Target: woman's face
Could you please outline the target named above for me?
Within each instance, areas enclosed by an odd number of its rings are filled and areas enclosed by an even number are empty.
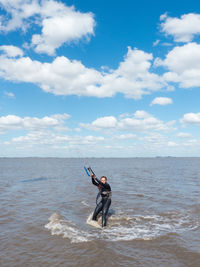
[[[104,184],[106,183],[106,179],[107,178],[103,177],[99,180]]]

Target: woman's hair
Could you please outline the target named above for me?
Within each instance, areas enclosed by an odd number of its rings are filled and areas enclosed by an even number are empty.
[[[103,178],[105,178],[107,182],[107,178],[106,176],[101,176],[100,180]]]

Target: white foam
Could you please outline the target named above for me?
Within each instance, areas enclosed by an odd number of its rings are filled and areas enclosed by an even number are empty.
[[[84,201],[81,201],[81,203],[85,206],[90,207],[90,205]]]
[[[180,214],[169,214],[169,216],[166,214],[162,216],[160,215],[151,215],[143,216],[141,215],[127,216],[123,213],[118,215],[114,215],[109,218],[109,227],[102,232],[104,237],[112,241],[141,239],[146,240],[153,239],[166,234],[171,233],[179,233],[189,229],[193,229],[193,227],[197,227],[197,222],[195,223],[191,221],[191,217]]]
[[[54,235],[59,235],[65,237],[63,238],[68,238],[70,239],[72,243],[86,242],[89,241],[88,237],[89,235],[85,232],[78,229],[77,229],[76,225],[69,221],[65,220],[64,221],[58,213],[54,213],[49,219],[49,223],[45,225],[45,229],[46,228],[51,231],[51,234]]]
[[[97,219],[99,220],[97,221],[92,220],[92,217],[93,213],[91,213],[88,217],[86,222],[88,222],[86,223],[94,227],[98,228],[102,228],[101,225],[101,218]]]
[[[121,212],[122,213],[111,215],[108,219],[107,227],[101,230],[89,227],[87,231],[79,229],[75,224],[67,220],[62,218],[59,214],[55,213],[49,219],[49,223],[44,226],[50,230],[52,235],[60,235],[64,238],[69,238],[72,243],[85,242],[98,239],[102,239],[112,241],[141,239],[144,240],[150,240],[169,233],[180,233],[184,231],[193,229],[199,226],[199,221],[194,221],[191,216],[179,213],[171,213],[159,215],[132,215]],[[97,228],[101,228],[101,217],[98,222],[91,220],[92,215],[91,213],[85,222]]]

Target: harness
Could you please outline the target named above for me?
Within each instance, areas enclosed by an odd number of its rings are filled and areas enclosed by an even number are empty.
[[[106,199],[111,199],[112,193],[111,191],[103,191],[102,193],[102,189],[104,188],[101,188],[98,193],[96,199],[96,205],[97,205],[101,202],[99,201],[98,201],[101,195],[106,195],[104,196],[108,198]]]

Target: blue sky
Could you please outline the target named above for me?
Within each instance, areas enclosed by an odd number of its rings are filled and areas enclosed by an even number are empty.
[[[127,1],[86,1],[77,0],[62,1],[48,0],[44,1],[34,0],[0,0],[0,152],[1,157],[47,156],[52,157],[144,157],[167,156],[200,156],[200,89],[200,14],[198,1],[185,1],[171,0],[164,2],[155,0]]]

